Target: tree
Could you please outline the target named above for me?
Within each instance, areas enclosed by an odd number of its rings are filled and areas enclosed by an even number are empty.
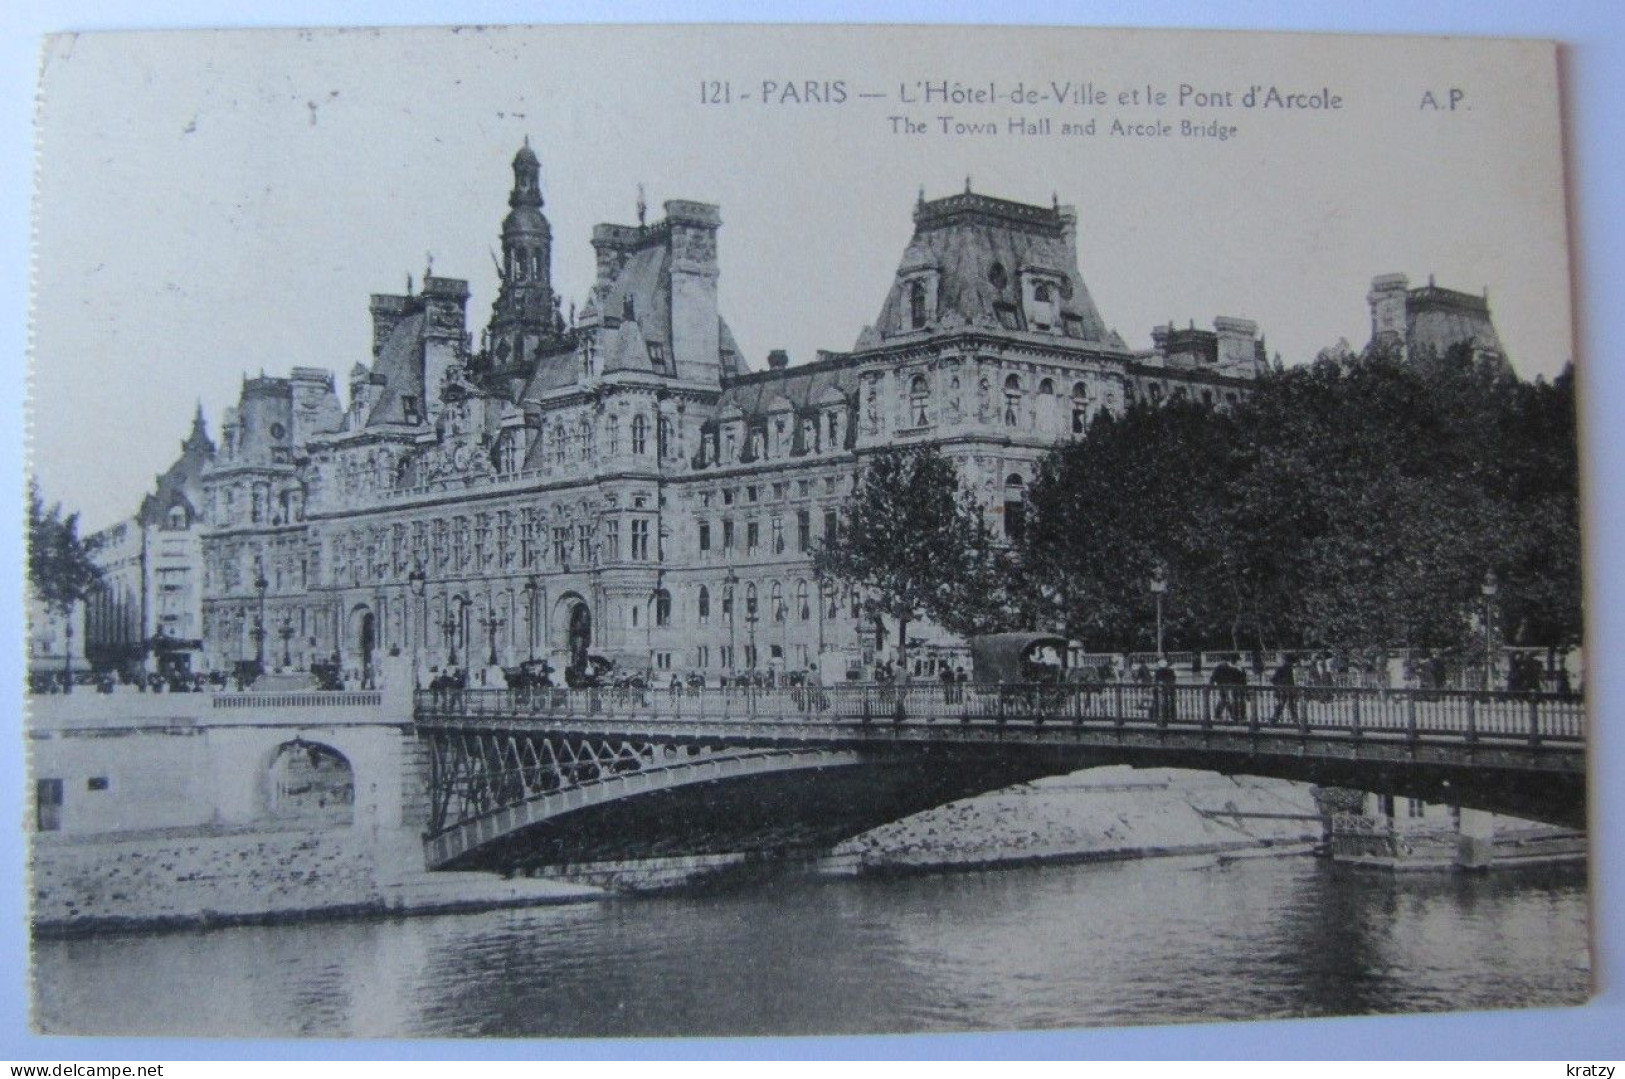
[[[47,508],[36,479],[31,479],[29,488],[28,521],[28,561],[30,583],[37,598],[50,612],[59,616],[70,626],[74,608],[88,596],[101,580],[101,571],[92,560],[89,546],[78,536],[78,514],[64,516],[60,504],[54,504]],[[65,666],[65,673],[71,677],[71,670]]]
[[[1236,463],[1236,431],[1227,415],[1189,402],[1172,402],[1165,406],[1137,405],[1121,416],[1100,412],[1082,440],[1056,448],[1043,462],[1031,489],[1019,564],[1031,586],[1026,594],[1029,623],[1052,626],[1094,648],[1116,650],[1153,645],[1153,602],[1147,583],[1160,568],[1169,583],[1165,601],[1166,628],[1172,641],[1196,644],[1234,636],[1246,604],[1231,566],[1241,541],[1231,536],[1225,510]]]
[[[862,590],[868,613],[893,619],[898,625],[899,662],[906,663],[908,625],[929,616],[955,632],[977,633],[1002,616],[1002,597],[1014,575],[1005,570],[974,497],[963,488],[955,465],[934,447],[886,450],[871,457],[864,466],[855,491],[844,509],[839,539],[819,544],[814,554],[814,571],[823,579],[840,579]]]

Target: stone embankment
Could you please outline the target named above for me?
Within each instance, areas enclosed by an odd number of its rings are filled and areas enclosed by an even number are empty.
[[[560,880],[505,879],[494,874],[425,872],[416,838],[410,834],[380,835],[358,829],[242,829],[182,829],[87,836],[34,836],[30,857],[31,916],[36,934],[57,936],[139,929],[189,928],[350,916],[403,914],[588,900],[604,896],[602,888]]]

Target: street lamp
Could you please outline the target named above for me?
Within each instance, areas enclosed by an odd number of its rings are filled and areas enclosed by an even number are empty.
[[[488,666],[496,666],[498,662],[496,648],[496,633],[499,628],[505,625],[505,620],[499,617],[493,608],[484,619],[478,620],[478,624],[487,630],[489,641],[489,651]]]
[[[424,606],[424,598],[426,590],[426,576],[423,569],[419,561],[409,573],[407,579],[410,593],[417,602],[419,630],[411,633],[413,644],[413,689],[419,688],[420,676],[420,660],[421,640],[426,634],[427,627],[426,610]]]
[[[522,590],[526,597],[526,601],[528,645],[528,659],[533,662],[535,658],[537,599],[541,587],[538,579],[534,574],[527,578]]]
[[[1160,661],[1164,654],[1163,611],[1163,597],[1168,585],[1165,567],[1159,561],[1153,568],[1148,584],[1150,590],[1154,596],[1156,608],[1156,637],[1157,653]]]
[[[747,608],[746,619],[748,627],[748,657],[752,670],[757,666],[755,627],[760,618],[757,612],[755,597],[747,596]]]
[[[63,694],[71,694],[73,681],[72,676],[71,660],[73,633],[73,610],[71,602],[64,614],[64,628],[65,638]]]
[[[448,601],[445,617],[439,624],[447,640],[449,653],[448,662],[449,667],[456,667],[458,663],[456,647],[456,634],[459,627],[459,620],[452,610],[451,601]],[[460,603],[460,597],[453,597],[456,601]]]
[[[292,667],[291,654],[291,639],[295,632],[291,614],[284,618],[278,632],[284,643],[284,655],[282,663],[285,669]]]
[[[1493,601],[1498,592],[1498,579],[1492,567],[1487,573],[1481,585],[1481,593],[1484,599],[1485,668],[1484,679],[1484,687],[1486,691],[1493,689],[1494,670],[1493,631]]]
[[[256,560],[257,575],[254,584],[258,597],[258,610],[254,632],[256,643],[256,675],[264,673],[264,644],[266,635],[265,618],[266,593],[270,584],[265,576],[262,562]]]
[[[737,668],[736,616],[735,607],[738,577],[731,567],[725,576],[724,609],[728,619],[730,640],[728,662],[729,668]]]

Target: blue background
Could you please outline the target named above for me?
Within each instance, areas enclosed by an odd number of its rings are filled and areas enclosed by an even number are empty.
[[[1625,309],[1625,212],[1625,4],[1374,0],[1336,7],[1274,2],[1033,3],[1028,0],[963,0],[949,9],[923,2],[803,3],[760,8],[718,2],[524,3],[513,0],[458,3],[292,0],[272,5],[234,5],[222,0],[73,0],[52,4],[26,2],[0,11],[0,363],[11,391],[0,402],[0,474],[21,513],[23,495],[32,124],[39,35],[52,31],[236,26],[661,21],[983,22],[1541,37],[1563,41],[1572,243],[1584,444],[1593,779],[1591,785],[1597,996],[1590,1006],[1566,1010],[1162,1027],[995,1035],[605,1042],[547,1041],[521,1042],[234,1041],[39,1038],[28,1033],[22,833],[0,814],[0,942],[0,1060],[319,1058],[1022,1057],[1169,1058],[1468,1058],[1619,1059],[1625,1056],[1625,988],[1620,985],[1622,878],[1616,846],[1625,826],[1625,803],[1609,780],[1625,776],[1625,743],[1611,730],[1625,703],[1620,675],[1607,660],[1621,653],[1622,623],[1613,605],[1625,591],[1616,559],[1625,551],[1625,455],[1609,421],[1625,404],[1625,364],[1614,355],[1610,316]],[[0,733],[0,802],[23,814],[20,738]],[[0,610],[21,610],[19,529],[1,535]],[[21,617],[0,618],[0,685],[21,687]],[[41,423],[73,423],[73,416],[48,416]],[[21,700],[10,696],[8,714],[17,715]]]

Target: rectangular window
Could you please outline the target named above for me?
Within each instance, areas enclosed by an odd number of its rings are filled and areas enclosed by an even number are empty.
[[[710,549],[710,525],[708,521],[700,521],[698,527],[698,547],[701,552],[708,552]]]
[[[1407,801],[1407,808],[1408,816],[1412,818],[1421,818],[1425,816],[1425,804],[1421,799],[1409,798]]]
[[[87,781],[87,791],[98,792],[107,791],[110,786],[109,778],[104,776],[90,777]]]
[[[807,553],[810,548],[810,511],[801,508],[797,513],[797,550],[802,553]]]
[[[654,653],[654,665],[657,670],[668,671],[672,669],[672,654],[668,651],[659,651]]]
[[[824,517],[823,539],[826,544],[833,544],[837,541],[838,523],[838,513],[833,510],[825,510]]]
[[[619,544],[619,521],[615,519],[610,519],[605,522],[605,558],[610,561],[618,561],[620,557]]]
[[[702,669],[709,667],[709,646],[701,645],[696,648],[696,667]]]
[[[639,561],[644,561],[648,559],[649,538],[649,522],[645,520],[634,520],[631,525],[631,559]]]
[[[774,516],[771,521],[772,544],[774,554],[783,553],[784,547],[783,521],[780,517]]]
[[[63,803],[64,786],[62,779],[41,779],[36,782],[36,829],[41,832],[61,830],[61,814]]]
[[[746,550],[753,552],[757,549],[760,540],[759,529],[759,523],[753,520],[746,523]]]
[[[730,551],[734,549],[735,543],[734,522],[730,519],[724,519],[722,523],[722,548],[726,551]]]
[[[553,548],[555,565],[563,566],[568,560],[569,530],[567,526],[555,526],[553,530]]]
[[[581,564],[585,565],[590,563],[591,559],[590,530],[586,523],[580,523],[576,526],[577,540],[577,555]]]

